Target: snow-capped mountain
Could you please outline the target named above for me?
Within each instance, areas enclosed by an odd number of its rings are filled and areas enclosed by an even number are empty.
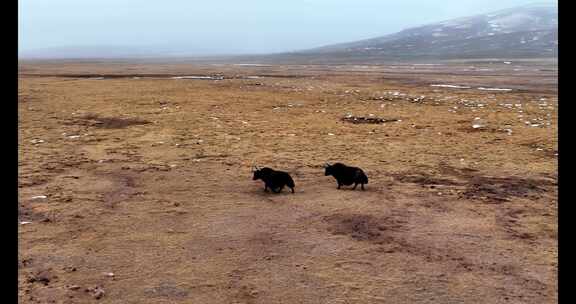
[[[446,58],[527,57],[556,57],[558,42],[558,18],[556,5],[529,5],[496,12],[451,20],[407,29],[394,34],[355,42],[326,46],[294,53],[294,55],[309,56],[315,54],[325,57],[330,56],[350,58],[388,58],[392,59],[409,58],[433,58],[442,59]]]

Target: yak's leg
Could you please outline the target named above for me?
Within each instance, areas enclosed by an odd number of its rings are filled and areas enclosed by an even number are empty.
[[[341,188],[341,184],[339,182],[338,185],[337,189],[340,189]]]
[[[291,191],[293,193],[295,193],[294,188],[292,186]]]
[[[361,189],[364,190],[365,190],[363,182],[361,185]]]
[[[266,183],[265,186],[264,191],[267,192],[268,192],[268,186]]]
[[[283,187],[284,186],[277,188],[277,191],[272,190],[276,193],[280,193],[282,191]]]
[[[355,190],[358,184],[359,183],[355,183],[353,188],[351,189]]]

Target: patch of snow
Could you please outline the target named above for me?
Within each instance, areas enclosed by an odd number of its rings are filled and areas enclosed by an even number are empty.
[[[512,91],[512,89],[502,88],[488,88],[480,87],[477,89],[481,90],[492,91]]]
[[[463,89],[467,89],[472,87],[467,86],[451,85],[438,84],[430,85],[430,86],[435,87],[454,88]]]
[[[260,64],[249,63],[246,63],[242,64],[234,64],[232,65],[239,66],[268,66],[270,65]]]
[[[221,76],[178,76],[174,77],[170,77],[173,79],[201,79],[216,80],[220,80],[225,79]]]

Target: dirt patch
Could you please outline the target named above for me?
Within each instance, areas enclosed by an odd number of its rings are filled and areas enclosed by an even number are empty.
[[[102,199],[107,207],[113,208],[119,203],[127,200],[136,195],[141,193],[137,191],[134,177],[126,174],[115,173],[111,173],[106,176],[113,178],[115,184],[114,188],[102,195]]]
[[[458,128],[458,132],[459,131],[467,133],[497,133],[510,134],[510,133],[509,129],[498,128],[492,127],[484,127],[474,128],[470,126],[471,127],[464,127]]]
[[[399,119],[393,118],[387,119],[375,117],[363,117],[351,116],[347,116],[340,119],[343,121],[355,124],[382,124],[388,122],[394,122],[399,121]]]
[[[324,217],[324,221],[328,222],[331,225],[329,230],[332,234],[339,235],[346,235],[357,241],[364,241],[377,242],[386,239],[386,232],[401,230],[405,222],[397,218],[388,217],[378,218],[370,215],[352,214],[336,214],[336,215]]]
[[[449,179],[434,177],[424,173],[417,173],[415,174],[394,174],[393,177],[398,181],[405,183],[413,183],[425,186],[434,185],[447,185],[451,186],[456,185],[461,185],[461,183]]]
[[[88,114],[83,116],[78,119],[74,119],[64,124],[73,125],[80,125],[93,127],[105,129],[120,129],[136,125],[142,125],[149,124],[152,122],[136,118],[107,117],[101,117],[95,114]]]
[[[505,202],[514,197],[521,197],[533,199],[540,198],[542,193],[546,192],[545,185],[553,185],[553,182],[545,180],[538,180],[513,177],[506,177],[502,178],[494,177],[473,177],[467,186],[467,190],[462,193],[462,197],[469,199],[481,199],[496,202]]]
[[[473,177],[479,175],[479,170],[473,168],[469,168],[465,167],[459,168],[451,166],[443,162],[442,161],[439,165],[439,167],[440,173],[449,175],[461,178],[468,179]]]
[[[159,285],[155,287],[147,289],[144,292],[147,296],[155,298],[165,298],[174,300],[186,298],[189,294],[189,292],[183,288],[179,287],[175,284],[170,282],[164,282]]]
[[[524,178],[512,176],[506,177],[497,177],[481,175],[478,170],[467,168],[457,168],[444,164],[440,164],[440,173],[447,174],[460,178],[466,181],[459,185],[465,186],[459,198],[478,200],[482,200],[495,203],[507,202],[512,198],[518,197],[522,198],[535,199],[541,198],[543,194],[549,192],[551,187],[557,186],[557,181],[545,179]]]

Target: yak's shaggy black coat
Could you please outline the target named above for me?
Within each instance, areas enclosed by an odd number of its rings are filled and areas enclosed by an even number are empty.
[[[265,192],[269,188],[276,193],[280,193],[285,186],[290,187],[293,194],[294,192],[295,183],[289,174],[285,172],[281,171],[277,171],[266,167],[255,171],[254,172],[253,180],[263,180],[265,184]]]
[[[325,167],[325,176],[333,176],[337,180],[338,188],[339,190],[342,185],[346,185],[346,186],[354,184],[353,189],[356,189],[357,185],[361,183],[361,189],[364,190],[364,184],[368,184],[368,178],[361,168],[354,167],[350,167],[345,165],[341,163],[336,163],[332,165],[327,164]]]

